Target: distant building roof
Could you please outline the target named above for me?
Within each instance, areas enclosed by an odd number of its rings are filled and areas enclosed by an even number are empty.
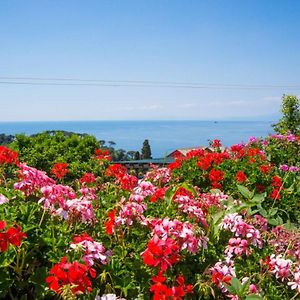
[[[177,156],[175,155],[181,154],[182,156],[186,156],[188,152],[193,151],[191,150],[196,150],[201,149],[206,150],[212,152],[214,151],[214,149],[213,147],[205,146],[197,146],[195,147],[179,148],[175,150],[167,155],[167,158]],[[223,151],[227,148],[223,147],[220,147],[221,151]]]
[[[138,160],[122,161],[118,161],[112,163],[127,164],[161,164],[168,164],[174,161],[173,157],[166,157],[164,158],[160,158],[148,159]]]
[[[192,151],[193,150],[202,149],[206,149],[207,147],[196,146],[196,147],[179,148],[175,150],[167,155],[167,159],[169,157],[174,157],[174,155],[176,155],[180,154],[184,156],[186,156],[188,152]]]

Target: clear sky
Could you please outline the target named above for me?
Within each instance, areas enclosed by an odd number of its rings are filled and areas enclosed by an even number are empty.
[[[29,79],[13,80],[5,77],[70,78],[122,81],[155,81],[226,85],[267,85],[300,86],[300,1],[296,0],[213,0],[69,0],[25,0],[1,0],[0,5],[0,90],[1,121],[44,120],[97,120],[196,119],[200,120],[235,119],[275,119],[278,115],[282,93],[300,95],[300,89],[284,87],[252,89],[235,89],[118,86],[6,84],[2,82],[33,82]]]

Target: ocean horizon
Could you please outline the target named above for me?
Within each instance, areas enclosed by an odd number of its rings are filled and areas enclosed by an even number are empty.
[[[144,140],[148,138],[151,148],[153,157],[156,158],[164,156],[178,148],[201,146],[208,146],[209,140],[220,139],[223,145],[227,146],[238,143],[247,142],[250,137],[264,137],[274,132],[272,128],[273,121],[209,121],[187,120],[165,120],[141,121],[137,120],[131,121],[112,121],[20,121],[0,122],[0,133],[15,135],[21,133],[28,135],[49,130],[62,130],[93,135],[99,140],[112,141],[116,143],[115,148],[118,149],[140,151]]]

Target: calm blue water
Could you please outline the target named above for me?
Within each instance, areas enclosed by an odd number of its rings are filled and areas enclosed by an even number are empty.
[[[32,134],[47,130],[64,130],[79,133],[87,133],[96,136],[98,140],[113,141],[116,143],[116,148],[121,148],[127,150],[140,150],[145,139],[149,139],[153,157],[161,157],[178,148],[207,145],[208,141],[216,138],[220,139],[225,146],[241,142],[246,142],[250,136],[263,137],[273,132],[271,126],[272,122],[266,121],[220,121],[216,122],[212,121],[67,121],[63,122],[0,122],[0,133],[11,134],[21,133]]]

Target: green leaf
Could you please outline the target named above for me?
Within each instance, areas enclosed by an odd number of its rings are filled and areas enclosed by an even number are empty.
[[[237,187],[240,193],[246,198],[250,200],[253,196],[253,192],[252,192],[246,187],[241,185],[237,185]]]
[[[294,223],[291,223],[290,220],[287,220],[287,222],[283,224],[283,227],[291,231],[297,229],[297,228]]]
[[[242,289],[242,285],[240,281],[236,277],[232,277],[230,281],[232,287],[235,289],[236,293],[237,293]]]
[[[259,213],[265,218],[269,217],[268,216],[268,213],[265,209],[261,207],[259,210]]]
[[[251,294],[247,296],[245,300],[262,300],[263,298],[259,295],[253,294]]]
[[[278,220],[276,219],[268,219],[268,223],[275,226],[279,225]]]
[[[282,225],[283,224],[283,220],[279,215],[276,219],[278,223],[278,225]]]
[[[273,216],[278,212],[278,208],[272,208],[269,212],[269,216]]]
[[[263,202],[266,196],[266,193],[262,193],[260,194],[255,194],[253,198],[252,197],[251,201],[259,203]]]
[[[260,211],[258,210],[254,210],[250,212],[250,214],[251,216],[257,213],[258,212]]]
[[[237,292],[234,287],[230,285],[224,284],[225,287],[231,294],[236,295],[237,293]]]

